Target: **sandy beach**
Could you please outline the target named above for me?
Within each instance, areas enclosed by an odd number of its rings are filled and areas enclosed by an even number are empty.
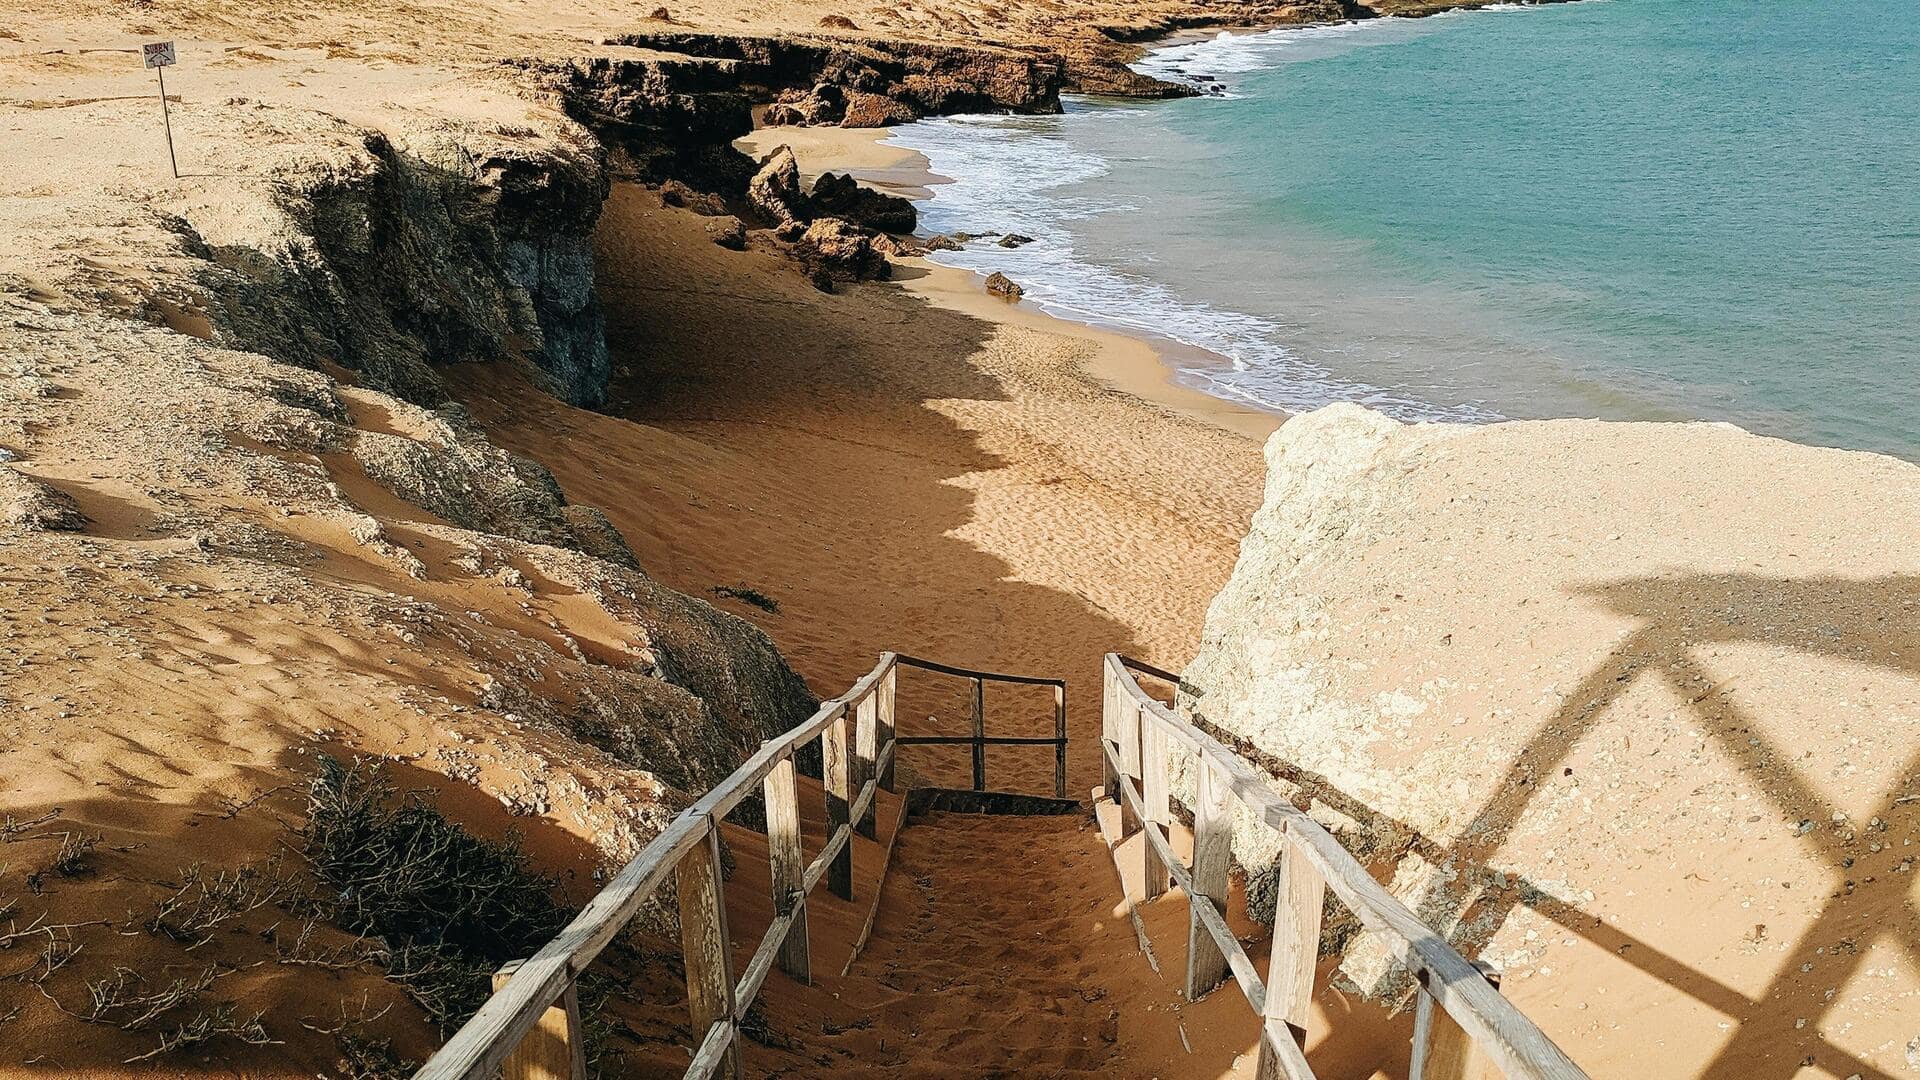
[[[1070,730],[1088,742],[1098,726],[1094,663],[1109,648],[1178,667],[1193,644],[1205,603],[1223,579],[1260,490],[1259,439],[1279,421],[1174,384],[1149,344],[992,298],[971,273],[903,258],[893,280],[820,293],[773,254],[729,251],[709,243],[698,214],[664,207],[651,190],[616,189],[597,237],[618,379],[611,416],[580,412],[526,392],[508,368],[477,381],[468,403],[498,441],[550,465],[571,497],[604,506],[651,574],[696,596],[726,585],[764,589],[780,606],[775,614],[732,599],[719,602],[764,627],[821,694],[837,693],[887,647],[994,670],[1062,674],[1070,680]],[[912,161],[878,141],[878,133],[777,132],[811,172],[826,166],[922,180]],[[1072,781],[1080,789],[1098,777],[1091,749],[1072,755]]]
[[[654,191],[624,186],[613,192],[597,241],[620,382],[607,416],[570,409],[527,389],[519,373],[501,366],[474,380],[466,403],[498,442],[550,464],[570,497],[603,505],[654,576],[757,622],[823,696],[839,692],[887,648],[993,670],[1062,675],[1069,681],[1069,791],[1081,797],[1098,782],[1099,656],[1111,648],[1178,669],[1189,658],[1207,602],[1224,579],[1260,490],[1259,439],[1279,421],[1173,384],[1151,345],[993,298],[973,273],[902,259],[894,280],[819,293],[778,256],[713,246],[697,214],[664,207]],[[1233,991],[1188,1006],[1181,998],[1186,906],[1176,900],[1145,911],[1160,970],[1140,955],[1108,850],[1091,823],[1074,817],[1048,828],[951,818],[906,830],[879,911],[872,951],[847,978],[825,977],[834,1005],[823,1017],[821,995],[778,981],[767,989],[769,1023],[808,1046],[834,1050],[837,1075],[951,1076],[955,1061],[1022,1062],[1046,1075],[1252,1076],[1255,1020]],[[1311,1043],[1326,1076],[1369,1077],[1405,1059],[1405,1032],[1328,989]],[[758,132],[755,141],[793,144],[806,173],[833,167],[907,191],[934,185],[874,133]],[[965,724],[964,686],[907,681],[900,692],[903,734],[954,734]],[[989,786],[1049,793],[1051,755],[1014,748],[989,753]],[[1051,725],[1046,701],[993,691],[987,705],[993,734],[1034,735]],[[902,764],[928,782],[966,784],[964,752],[914,748]],[[748,880],[730,918],[743,959],[770,916]],[[748,1067],[776,1072],[790,1060],[776,1048],[751,1047]],[[718,586],[765,593],[778,612],[713,593]],[[1031,924],[1018,946],[1002,946],[1010,924]],[[817,1035],[854,1022],[871,1025],[825,1041]],[[841,938],[824,938],[815,947],[837,957]],[[950,1033],[928,1045],[918,1031]]]

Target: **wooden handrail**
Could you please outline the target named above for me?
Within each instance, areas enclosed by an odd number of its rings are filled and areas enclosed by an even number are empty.
[[[1009,674],[956,667],[903,654],[894,654],[897,664],[958,677],[1005,683],[1065,687],[1065,679]]]
[[[1261,1044],[1262,1076],[1311,1077],[1298,1041],[1318,949],[1321,891],[1331,891],[1368,930],[1380,935],[1419,983],[1421,993],[1453,1023],[1422,1025],[1428,1032],[1456,1031],[1477,1045],[1506,1076],[1558,1080],[1585,1080],[1586,1074],[1446,940],[1428,928],[1381,885],[1321,825],[1270,788],[1266,779],[1238,754],[1143,691],[1132,674],[1135,670],[1178,684],[1180,678],[1110,652],[1104,660],[1105,709],[1101,749],[1110,793],[1142,828],[1150,871],[1159,863],[1190,897],[1192,933],[1208,937],[1254,1010],[1264,1018]],[[1282,878],[1269,977],[1264,983],[1226,923],[1220,900],[1196,882],[1197,872],[1226,867],[1187,867],[1177,858],[1150,799],[1142,749],[1150,732],[1171,737],[1195,754],[1208,782],[1230,792],[1264,824],[1283,834]],[[1225,860],[1228,850],[1217,835],[1195,838],[1196,857]],[[1218,974],[1189,968],[1188,996],[1197,998],[1218,981]],[[1225,815],[1209,812],[1205,824],[1196,811],[1196,829],[1226,829]],[[1415,1060],[1465,1060],[1452,1048],[1442,1055],[1425,1047]]]
[[[1056,746],[1056,787],[1063,791],[1065,750],[1064,681],[963,669],[888,652],[844,694],[824,702],[801,724],[767,741],[731,774],[679,814],[600,891],[564,929],[530,958],[502,972],[494,994],[415,1075],[416,1080],[483,1080],[496,1074],[556,1004],[568,1002],[575,981],[671,874],[681,875],[683,938],[690,1001],[701,1036],[686,1076],[703,1080],[719,1070],[739,1071],[739,1026],[775,965],[804,983],[811,979],[806,940],[806,899],[823,881],[850,900],[853,837],[869,819],[880,789],[893,790],[897,747],[938,739],[898,736],[894,713],[896,671],[901,665],[981,681],[1053,686],[1056,737],[1030,740],[992,739],[990,743],[1029,742]],[[724,884],[715,872],[719,822],[758,790],[766,797],[776,916],[737,980],[731,975],[725,929]],[[828,804],[828,837],[815,857],[802,867],[793,761],[801,746],[821,739]],[[577,1049],[580,1036],[577,1006],[563,1011],[561,1049]],[[502,1080],[518,1080],[511,1068]]]

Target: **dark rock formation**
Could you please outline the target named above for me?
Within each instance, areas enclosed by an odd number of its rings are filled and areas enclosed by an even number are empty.
[[[523,59],[510,62],[538,76],[557,96],[568,116],[591,129],[606,144],[621,151],[622,166],[636,179],[651,182],[677,178],[702,191],[739,193],[752,171],[752,160],[732,147],[731,142],[752,129],[752,103],[773,96],[751,92],[737,63],[689,56],[599,57],[562,60]]]
[[[988,292],[1009,302],[1016,302],[1022,298],[1024,291],[1020,286],[1009,279],[1003,273],[995,272],[986,279],[985,287]]]
[[[809,225],[794,246],[794,252],[809,272],[823,272],[833,280],[885,279],[891,276],[891,265],[883,254],[874,248],[873,238],[847,222],[836,218],[821,218]]]
[[[815,215],[843,218],[861,227],[889,233],[906,234],[913,232],[917,222],[917,213],[910,200],[862,186],[847,174],[824,173],[816,181],[808,204]]]
[[[511,143],[477,144],[427,137],[402,149],[381,134],[368,133],[344,167],[306,174],[310,181],[281,187],[281,206],[302,237],[280,249],[209,248],[185,221],[176,225],[188,247],[214,264],[201,281],[220,309],[216,322],[224,342],[308,367],[330,360],[362,372],[368,384],[421,404],[446,400],[436,367],[508,355],[519,340],[556,395],[576,405],[595,406],[603,400],[609,368],[600,309],[595,298],[590,236],[609,188],[604,159],[590,139],[538,153]]]
[[[1002,236],[997,242],[998,246],[1010,249],[1017,248],[1034,242],[1033,238],[1017,233],[1009,233]]]
[[[873,128],[908,122],[916,118],[912,108],[905,103],[884,95],[859,91],[849,91],[846,95],[846,104],[840,119],[840,126],[848,128]]]
[[[719,246],[734,250],[744,250],[747,244],[746,228],[738,218],[728,216],[709,223],[706,227],[707,235]]]
[[[801,189],[797,161],[790,148],[782,144],[762,159],[747,185],[747,198],[754,208],[767,217],[778,230],[797,234],[797,228],[810,218],[805,197]]]
[[[682,181],[670,179],[661,184],[660,194],[663,205],[689,209],[706,216],[720,216],[729,213],[726,201],[717,194],[695,190]]]
[[[1062,61],[1046,52],[977,46],[955,46],[876,39],[799,38],[786,36],[656,31],[624,36],[617,43],[733,63],[739,87],[761,89],[760,99],[777,99],[782,91],[796,90],[827,103],[827,112],[808,123],[840,123],[846,103],[844,97],[836,106],[816,90],[823,85],[889,98],[913,116],[982,111],[1053,113],[1060,111],[1058,96],[1065,79]],[[871,103],[862,104],[862,120],[874,115]]]

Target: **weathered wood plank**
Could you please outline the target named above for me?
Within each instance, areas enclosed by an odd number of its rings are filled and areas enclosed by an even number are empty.
[[[879,912],[896,841],[908,824],[910,800],[902,799],[899,804],[897,817],[888,838],[882,855],[880,871],[876,879],[874,898],[858,935],[853,943],[846,961],[840,973],[843,977],[848,975],[870,938]]]
[[[809,931],[803,887],[806,868],[794,760],[790,757],[779,762],[762,783],[766,811],[771,891],[776,916],[792,916],[779,952],[780,968],[801,983],[811,983]]]
[[[1174,738],[1206,757],[1226,779],[1233,793],[1270,827],[1298,836],[1307,861],[1318,871],[1328,887],[1369,931],[1379,935],[1401,964],[1424,981],[1440,1006],[1459,1023],[1505,1076],[1558,1080],[1586,1080],[1586,1075],[1537,1026],[1490,987],[1445,939],[1425,926],[1362,868],[1326,830],[1267,786],[1270,782],[1230,749],[1145,694],[1131,678],[1117,654],[1107,654],[1107,669],[1122,676],[1115,681],[1123,697],[1167,728]]]
[[[1279,879],[1264,1015],[1268,1022],[1279,1022],[1290,1030],[1297,1044],[1303,1046],[1313,998],[1313,984],[1318,956],[1325,886],[1318,872],[1297,852],[1298,845],[1289,840],[1282,848],[1279,865]],[[1275,1047],[1264,1042],[1256,1074],[1261,1080],[1285,1076]]]
[[[1185,991],[1188,1001],[1198,1000],[1222,981],[1227,971],[1227,960],[1206,926],[1200,909],[1224,910],[1227,899],[1231,861],[1231,794],[1215,778],[1214,768],[1202,757],[1195,761],[1196,783],[1193,859],[1188,890],[1190,907],[1188,959]]]
[[[982,791],[986,789],[985,730],[984,719],[984,684],[982,679],[975,678],[971,680],[971,731],[973,739],[972,759],[973,775],[973,790]]]
[[[1120,773],[1115,757],[1119,743],[1117,714],[1122,693],[1117,684],[1121,676],[1103,665],[1102,680],[1103,695],[1101,736],[1102,791],[1117,804],[1119,800],[1116,788]]]
[[[585,1051],[576,984],[569,983],[556,1003],[551,1005],[501,1063],[501,1080],[585,1080]],[[503,989],[525,961],[512,961],[493,975],[493,988],[496,993]]]
[[[1055,723],[1055,737],[1058,741],[1055,750],[1055,798],[1065,798],[1067,787],[1067,745],[1065,684],[1053,687]]]
[[[1317,1080],[1293,1030],[1283,1022],[1271,1019],[1264,1022],[1261,1041],[1258,1078],[1262,1080],[1273,1078],[1280,1080]]]
[[[889,666],[877,689],[877,721],[880,743],[883,747],[892,743],[896,737],[897,731],[896,705],[897,699],[897,667]],[[879,777],[881,786],[889,792],[897,792],[894,763],[890,758],[882,767]]]
[[[854,708],[854,746],[852,758],[851,783],[855,790],[862,789],[868,781],[878,778],[879,737],[877,693],[871,693],[858,701]],[[858,834],[869,839],[876,839],[876,818],[870,802],[867,810],[855,816],[855,829]]]
[[[979,678],[997,682],[1032,685],[1063,685],[1063,680],[1055,678],[1019,675],[964,668],[940,663],[904,654],[888,653],[898,664],[934,672],[965,678]]]
[[[710,819],[704,843],[682,857],[675,872],[679,904],[682,950],[693,1030],[704,1034],[710,1024],[723,1023],[730,1029],[735,1026],[734,990],[723,888],[717,823]],[[737,1078],[742,1075],[739,1051],[731,1038],[721,1065],[722,1074]]]
[[[719,1072],[723,1064],[736,1049],[734,1043],[737,1032],[735,1025],[718,1023],[710,1026],[693,1056],[683,1080],[707,1080]]]
[[[1252,961],[1227,924],[1222,913],[1209,905],[1195,909],[1215,944],[1225,954],[1228,965],[1247,1000],[1257,1013],[1263,1012],[1266,990],[1256,972]],[[1182,866],[1165,837],[1149,830],[1140,834],[1149,844],[1156,845],[1175,882],[1184,889],[1191,890],[1192,882],[1187,869]],[[1129,782],[1123,782],[1118,790],[1124,802],[1132,805],[1135,818],[1140,818],[1142,811],[1140,796]],[[1108,843],[1125,888],[1127,876],[1119,861],[1119,839],[1109,836]],[[1137,898],[1129,895],[1129,909]],[[1102,818],[1103,834],[1106,826]]]
[[[821,738],[827,826],[830,832],[850,823],[853,777],[846,717],[842,715],[827,726]],[[851,901],[853,894],[852,852],[850,844],[841,849],[831,863],[828,878],[828,888],[835,895]]]
[[[1417,1000],[1410,1080],[1469,1080],[1476,1075],[1474,1046],[1470,1037],[1460,1025],[1435,1005],[1434,999],[1422,988]],[[1482,965],[1474,964],[1493,988],[1498,989],[1498,976]]]
[[[1163,725],[1145,721],[1140,728],[1140,773],[1143,808],[1142,826],[1151,834],[1164,839],[1168,837],[1171,822],[1170,771],[1167,734]],[[1169,889],[1171,861],[1161,853],[1169,849],[1168,845],[1148,844],[1142,846],[1145,898],[1150,900],[1164,894]]]

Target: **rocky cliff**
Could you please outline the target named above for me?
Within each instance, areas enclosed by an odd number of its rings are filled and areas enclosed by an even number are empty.
[[[1180,706],[1244,749],[1378,872],[1426,921],[1506,972],[1508,991],[1598,1075],[1733,1075],[1761,1060],[1818,1061],[1836,1073],[1902,1068],[1912,1033],[1894,1019],[1920,991],[1908,954],[1918,928],[1908,902],[1920,823],[1920,550],[1920,467],[1876,455],[1801,447],[1719,425],[1515,423],[1476,428],[1400,424],[1353,406],[1336,406],[1290,420],[1268,443],[1268,488],[1229,583],[1210,607],[1201,651],[1186,672]],[[1244,826],[1235,839],[1255,907],[1271,905],[1272,837]],[[1403,990],[1372,943],[1357,937],[1343,959],[1352,983],[1391,996]],[[1612,1033],[1657,1015],[1663,1043],[1619,1042]]]

